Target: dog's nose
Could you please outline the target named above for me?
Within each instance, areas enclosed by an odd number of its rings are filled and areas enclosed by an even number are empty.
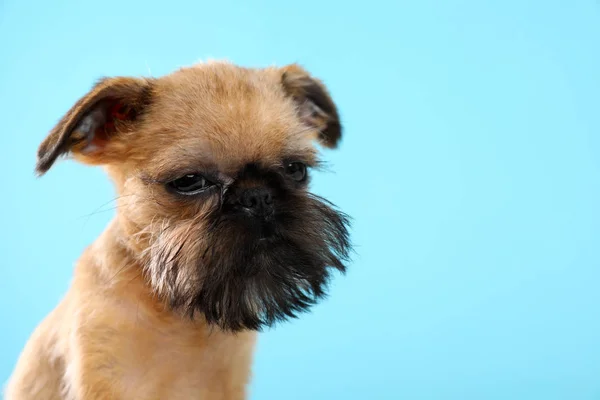
[[[244,191],[239,198],[240,205],[254,215],[265,217],[271,215],[273,212],[273,199],[271,191],[266,188],[252,188]]]

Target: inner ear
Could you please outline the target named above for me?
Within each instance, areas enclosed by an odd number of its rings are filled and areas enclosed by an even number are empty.
[[[123,143],[118,144],[122,132],[128,132],[135,129],[135,125],[152,101],[152,94],[153,80],[127,77],[102,78],[88,93],[75,103],[50,132],[40,145],[38,149],[38,158],[36,166],[37,175],[42,175],[52,166],[59,156],[73,154],[78,160],[88,164],[97,165],[118,161],[122,155]]]
[[[99,102],[88,111],[72,131],[71,136],[71,146],[85,155],[101,150],[108,144],[110,139],[115,135],[118,129],[135,119],[135,110],[118,99],[112,98],[108,98]]]

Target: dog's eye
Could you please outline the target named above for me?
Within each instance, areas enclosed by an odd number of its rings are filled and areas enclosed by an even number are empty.
[[[168,185],[177,192],[183,194],[187,195],[191,195],[196,194],[214,185],[213,183],[209,181],[201,175],[197,174],[188,174],[183,176],[168,183]]]
[[[291,177],[294,181],[301,182],[305,181],[307,174],[306,165],[300,162],[293,162],[286,165],[285,171],[287,175]]]

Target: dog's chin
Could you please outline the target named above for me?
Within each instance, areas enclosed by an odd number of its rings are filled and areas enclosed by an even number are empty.
[[[313,207],[303,213],[295,211],[288,216],[281,215],[278,223],[265,230],[255,230],[241,229],[240,224],[220,218],[211,227],[202,247],[197,249],[199,255],[187,261],[195,265],[179,266],[173,271],[194,270],[197,274],[197,283],[182,290],[176,287],[170,290],[169,300],[172,307],[193,317],[202,315],[206,322],[228,331],[261,330],[278,322],[296,317],[307,310],[325,296],[332,271],[344,271],[350,248],[347,226],[348,221],[345,215],[334,210],[322,199],[313,198]]]
[[[201,312],[208,323],[217,325],[226,330],[237,331],[245,329],[259,330],[276,322],[295,317],[309,308],[324,296],[330,273],[330,268],[325,261],[314,256],[307,250],[303,250],[272,238],[257,239],[256,245],[252,253],[244,254],[237,263],[232,259],[229,267],[218,261],[208,268],[211,272],[202,278],[202,285],[193,302],[191,312]]]
[[[296,317],[307,310],[325,295],[332,269],[344,271],[342,255],[327,247],[307,247],[284,236],[261,234],[230,252],[232,256],[223,256],[213,259],[201,266],[204,272],[201,286],[192,303],[190,312],[201,312],[208,323],[217,325],[225,330],[236,331],[247,329],[256,330],[271,326],[276,322]]]

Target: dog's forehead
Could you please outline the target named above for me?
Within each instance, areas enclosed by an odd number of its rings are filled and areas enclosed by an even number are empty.
[[[317,134],[300,122],[293,101],[285,93],[281,85],[281,72],[275,68],[261,69],[247,69],[224,63],[213,63],[180,70],[157,81],[155,100],[146,121],[155,138],[161,137],[161,149],[156,152],[157,166],[176,160],[193,162],[193,158],[202,158],[204,162],[217,165],[223,170],[233,170],[249,162],[275,163],[288,156],[302,156],[308,158],[314,157],[314,140]]]

